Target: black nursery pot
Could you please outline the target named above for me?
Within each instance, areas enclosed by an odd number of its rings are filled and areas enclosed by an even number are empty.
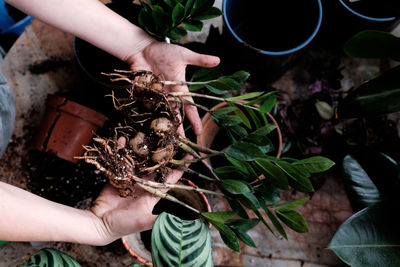
[[[400,1],[396,0],[364,0],[353,2],[348,1],[350,0],[323,0],[323,8],[325,12],[320,34],[317,39],[318,41],[327,46],[341,50],[345,42],[351,38],[354,35],[363,30],[372,30],[391,31],[397,26],[400,21]]]
[[[85,74],[100,85],[113,88],[124,85],[121,83],[111,83],[109,77],[102,74],[103,73],[111,73],[116,69],[125,70],[130,68],[128,64],[102,50],[75,36],[74,41],[74,50],[75,56],[79,65]],[[129,3],[129,1],[118,1],[115,3],[106,4],[106,6],[131,22],[137,25],[137,18],[141,9],[140,5]]]
[[[248,70],[257,80],[266,81],[272,81],[278,78],[293,65],[294,60],[302,49],[308,45],[318,33],[322,19],[322,5],[320,0],[294,1],[289,0],[269,1],[258,1],[224,0],[223,5],[224,32],[223,34],[226,45],[226,53],[225,57],[233,68]]]

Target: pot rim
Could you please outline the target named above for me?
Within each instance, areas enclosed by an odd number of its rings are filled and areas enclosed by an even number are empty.
[[[78,118],[91,123],[101,128],[104,124],[104,122],[109,119],[103,114],[92,109],[70,100],[64,97],[54,94],[48,94],[46,101],[46,106],[71,115]]]
[[[396,20],[396,17],[390,17],[380,18],[368,16],[362,14],[349,7],[343,0],[339,0],[339,1],[348,11],[361,18],[367,20],[379,22],[385,22],[392,21]]]

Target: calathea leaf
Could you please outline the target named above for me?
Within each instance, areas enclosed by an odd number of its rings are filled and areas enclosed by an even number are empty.
[[[152,257],[154,266],[213,266],[211,239],[209,228],[204,222],[199,219],[191,221],[183,220],[170,214],[163,212],[157,218],[154,224],[151,237],[152,249]]]
[[[351,266],[373,267],[378,266],[398,266],[400,259],[400,229],[398,225],[398,221],[394,219],[393,215],[398,210],[398,206],[390,206],[384,203],[371,206],[360,211],[353,215],[340,226],[334,235],[328,247],[332,250],[345,262]]]
[[[24,263],[20,265],[18,265],[19,267],[40,266],[49,266],[72,267],[81,267],[81,265],[69,256],[66,254],[60,251],[53,249],[47,248],[43,248],[45,249],[42,249],[38,252],[34,254]]]

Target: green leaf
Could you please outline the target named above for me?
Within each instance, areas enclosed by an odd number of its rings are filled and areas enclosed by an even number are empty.
[[[273,95],[274,95],[279,91],[272,91],[270,92],[269,92],[258,98],[250,101],[245,104],[245,105],[250,106],[251,106],[262,103],[272,96]]]
[[[216,7],[211,7],[210,9],[201,13],[197,14],[194,16],[192,16],[193,19],[198,20],[205,20],[214,18],[219,16],[223,14],[222,13],[220,9]]]
[[[194,4],[195,0],[187,0],[186,4],[185,5],[185,16],[189,14],[190,14]]]
[[[245,100],[250,98],[254,98],[259,96],[265,93],[263,92],[252,92],[250,93],[246,93],[246,94],[234,97],[229,97],[224,99],[227,101],[232,101],[230,102],[241,100]]]
[[[214,170],[218,177],[222,179],[227,179],[242,180],[246,180],[246,174],[244,173],[239,169],[235,166],[224,166],[216,168]]]
[[[263,113],[267,113],[271,111],[276,102],[276,95],[274,94],[270,94],[259,108],[259,111]]]
[[[236,199],[228,198],[227,199],[227,200],[232,210],[237,213],[237,215],[241,217],[242,218],[248,219],[249,217],[246,211],[240,203]]]
[[[252,161],[265,155],[259,147],[251,143],[243,142],[244,141],[240,141],[235,143],[231,146],[225,151],[225,154],[233,158],[245,161]]]
[[[203,23],[201,21],[191,20],[185,20],[183,23],[183,24],[188,31],[199,32],[201,31],[203,27]]]
[[[286,239],[288,239],[287,236],[286,232],[283,227],[279,221],[275,216],[268,208],[265,203],[265,201],[263,198],[259,198],[260,205],[261,207],[266,213],[268,217],[271,221],[274,226],[281,235]]]
[[[251,186],[247,183],[243,181],[237,180],[228,179],[221,181],[221,183],[219,185],[221,188],[232,194],[242,194],[250,192],[252,192],[252,190]]]
[[[346,263],[352,266],[374,267],[377,266],[398,266],[400,259],[400,229],[398,226],[398,222],[393,216],[398,207],[392,207],[385,204],[379,204],[363,209],[352,216],[339,227],[327,248],[332,250]]]
[[[236,213],[231,211],[222,211],[218,212],[204,212],[200,214],[206,218],[206,219],[219,222],[224,222],[230,219],[236,215]]]
[[[237,134],[239,137],[243,137],[248,135],[247,130],[239,125],[234,125],[236,126],[230,126],[229,129],[230,130]],[[235,141],[236,140],[232,141],[235,142]]]
[[[246,174],[250,173],[249,172],[245,165],[244,167],[244,163],[246,163],[246,162],[239,160],[233,158],[227,155],[225,155],[226,159],[233,165],[242,172]]]
[[[183,220],[173,215],[163,212],[157,218],[153,226],[151,239],[152,247],[152,257],[154,266],[213,266],[212,251],[212,246],[211,235],[208,227],[201,219],[193,220]]]
[[[219,89],[216,87],[209,84],[206,84],[205,87],[210,91],[215,94],[222,95],[222,94],[226,94],[227,92],[228,91]]]
[[[69,256],[66,254],[60,251],[54,249],[48,248],[43,248],[38,252],[30,256],[30,258],[24,263],[20,265],[18,265],[18,267],[41,266],[53,266],[74,267],[81,267],[81,265]]]
[[[225,107],[218,109],[214,111],[211,111],[212,114],[217,115],[225,114],[233,112],[238,109],[236,106],[228,106],[226,107]]]
[[[240,118],[245,126],[249,129],[251,129],[251,124],[249,120],[242,110],[241,110],[237,108],[235,111],[235,114],[240,117]]]
[[[288,180],[284,172],[278,167],[268,160],[266,159],[256,159],[255,163],[260,169],[264,175],[266,179],[268,179],[275,186],[284,190],[289,190],[289,185]]]
[[[242,88],[241,84],[236,81],[235,80],[228,77],[222,77],[217,80],[218,81],[213,81],[208,84],[210,85],[217,88],[221,90],[227,90],[225,91],[234,90],[238,90],[242,89]]]
[[[249,235],[245,232],[240,230],[234,229],[233,230],[238,238],[243,242],[249,246],[256,248],[256,246],[254,242]]]
[[[214,0],[196,0],[190,13],[190,14],[194,16],[198,14],[206,11],[210,9],[213,5],[214,4]]]
[[[250,73],[249,73],[245,71],[238,71],[233,74],[228,76],[228,77],[233,79],[240,83],[244,82],[250,77]]]
[[[277,217],[290,228],[295,231],[299,233],[304,233],[309,232],[309,229],[307,223],[304,219],[302,215],[295,211],[291,210],[287,211],[278,209],[276,212]]]
[[[294,162],[292,165],[300,169],[305,172],[312,173],[324,172],[325,171],[331,168],[335,163],[329,159],[325,157],[319,156],[315,156],[308,158]]]
[[[229,226],[233,227],[235,229],[246,232],[251,229],[255,227],[260,221],[260,220],[256,218],[253,218],[249,219],[233,219],[229,221]]]
[[[302,205],[308,201],[309,199],[309,197],[305,197],[303,198],[295,201],[291,201],[289,202],[283,203],[283,206],[279,209],[282,211],[288,211],[293,210],[298,207]]]
[[[145,27],[153,24],[153,21],[151,15],[143,9],[139,12],[138,18],[138,22],[140,26],[144,29]]]
[[[175,41],[178,40],[184,36],[188,35],[187,34],[187,31],[182,27],[173,27],[169,33],[168,32],[168,36],[171,40]]]
[[[309,193],[314,191],[314,189],[309,179],[308,175],[300,171],[291,165],[291,164],[281,160],[275,162],[277,166],[287,174],[293,183],[295,188],[300,191],[305,193]]]
[[[400,78],[400,65],[384,73],[376,78],[366,82],[350,93],[340,102],[337,108],[337,113],[339,118],[347,118],[362,117],[375,116],[383,114],[391,113],[400,111]]]
[[[173,9],[172,14],[172,21],[173,25],[178,25],[180,23],[184,16],[184,11],[185,7],[180,3],[177,3]]]
[[[275,203],[281,200],[280,195],[280,194],[278,189],[274,186],[270,184],[264,183],[263,185],[256,188],[255,191],[257,196],[261,196],[264,200],[271,203]]]
[[[239,252],[240,250],[239,242],[237,237],[235,233],[226,225],[220,222],[212,221],[210,221],[214,227],[218,230],[222,239],[227,246],[233,250]],[[177,266],[175,265],[170,265],[173,266]]]
[[[170,29],[171,25],[171,21],[169,16],[168,15],[163,9],[161,6],[157,5],[153,5],[152,10],[152,17],[155,23],[155,27],[157,36],[163,38],[165,37]]]
[[[395,60],[400,61],[400,53],[399,49],[400,45],[400,38],[399,38],[388,32],[373,30],[366,30],[358,33],[345,43],[344,48],[345,53],[351,57],[362,58],[391,58]]]
[[[260,207],[259,201],[258,200],[256,196],[251,192],[246,192],[238,196],[240,201],[245,207],[254,211],[257,211]]]
[[[180,3],[176,1],[178,0],[163,0],[165,4],[166,3],[169,7],[174,8],[177,3]]]

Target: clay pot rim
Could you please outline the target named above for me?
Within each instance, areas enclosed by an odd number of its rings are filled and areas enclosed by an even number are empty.
[[[278,136],[278,143],[279,141],[278,148],[278,152],[277,150],[276,158],[280,158],[282,153],[283,145],[283,139],[281,131],[279,125],[273,116],[269,113],[267,113],[267,115],[272,122],[276,127],[277,132]],[[215,127],[218,127],[212,119],[210,113],[208,112],[203,116],[201,121],[203,125],[203,126],[209,123],[215,124]],[[225,102],[221,102],[210,109],[210,111],[214,111],[223,107],[227,105],[227,103]],[[202,144],[201,137],[207,133],[204,130],[201,135],[197,136],[197,142],[198,144]],[[242,101],[240,102],[244,102],[246,101]],[[259,105],[254,105],[257,106]]]
[[[141,257],[130,247],[126,238],[126,236],[122,236],[121,239],[121,240],[124,246],[132,256],[136,258],[139,262],[148,266],[153,266],[152,262],[148,261]],[[200,192],[195,192],[199,194],[201,198],[204,203],[206,208],[206,212],[211,212],[212,210],[209,202],[208,199],[204,193]],[[184,178],[180,178],[179,181],[183,181],[187,183],[191,186],[196,188],[200,188],[188,179]],[[209,222],[209,227],[210,229],[211,225]]]
[[[103,126],[105,121],[109,119],[101,113],[94,110],[78,103],[61,96],[54,94],[48,94],[46,101],[46,106],[56,109],[69,114],[75,117],[79,118],[83,120],[91,123],[99,127]]]

